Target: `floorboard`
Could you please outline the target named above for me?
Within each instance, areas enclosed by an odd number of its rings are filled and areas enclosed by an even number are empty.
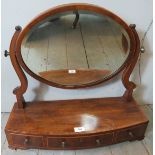
[[[81,31],[84,43],[85,48],[88,61],[89,67],[89,68],[96,69],[100,69],[111,70],[110,61],[108,58],[108,55],[105,54],[104,49],[104,48],[101,43],[98,35],[98,31],[96,25],[93,25],[95,24],[91,22],[91,19],[83,17],[80,21],[81,21],[80,23]]]
[[[29,50],[26,62],[27,65],[30,69],[31,70],[35,73],[38,74],[38,72],[45,71],[46,71],[47,59],[48,40],[47,38],[48,38],[49,33],[49,29],[48,27],[44,28],[45,27],[35,30],[35,32],[32,36],[31,39],[30,37],[28,41],[29,43]]]
[[[97,148],[93,149],[79,150],[76,151],[76,155],[112,155],[109,147],[107,146],[105,147]]]
[[[72,18],[71,22],[68,22],[66,27],[67,27],[66,31],[66,35],[67,51],[68,67],[68,69],[88,69],[88,65],[86,56],[85,51],[82,35],[81,30],[79,25],[79,23],[75,29],[73,29],[71,28],[72,22],[73,20],[74,22],[74,18]]]
[[[13,150],[8,148],[8,145],[7,140],[2,151],[2,155],[38,155],[38,150],[37,149],[23,150],[17,149],[19,150]]]
[[[54,152],[51,150],[39,150],[39,151],[38,155],[54,155]]]
[[[110,147],[112,154],[113,155],[149,155],[147,151],[143,145],[140,141],[135,141],[133,142],[125,142],[118,144],[110,146]]]
[[[6,141],[6,138],[4,130],[6,124],[9,116],[9,113],[2,113],[1,120],[1,148],[2,150]]]
[[[149,155],[147,151],[143,145],[140,141],[136,141],[132,142],[125,142],[123,147],[121,146],[120,145],[121,149],[123,149],[124,152],[126,152],[126,155]]]
[[[150,105],[143,105],[145,106],[141,106],[143,111],[144,111],[149,120],[149,123],[146,131],[145,138],[142,142],[149,153],[151,155],[153,154],[153,113],[149,106]]]
[[[76,151],[70,151],[66,150],[64,151],[54,151],[53,155],[76,155],[75,152]]]
[[[61,69],[66,69],[68,65],[67,60],[67,56],[66,39],[66,31],[64,26],[62,26],[61,20],[57,20],[59,21],[52,22],[49,25],[49,43],[48,47],[47,62],[47,71]]]

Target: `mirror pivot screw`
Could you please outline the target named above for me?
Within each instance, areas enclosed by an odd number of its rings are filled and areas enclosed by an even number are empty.
[[[129,26],[134,29],[136,28],[136,24],[130,24]]]
[[[6,57],[11,54],[6,50],[4,52],[4,56]]]

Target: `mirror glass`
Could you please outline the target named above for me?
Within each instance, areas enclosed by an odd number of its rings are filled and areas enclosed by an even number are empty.
[[[76,11],[75,10],[57,14],[53,16],[47,18],[43,21],[34,26],[24,38],[22,42],[21,49],[22,58],[29,69],[36,74],[41,77],[49,81],[60,84],[65,85],[79,85],[86,84],[102,80],[113,74],[120,68],[127,58],[129,54],[130,46],[129,36],[122,26],[115,21],[108,17],[93,12],[80,10]]]

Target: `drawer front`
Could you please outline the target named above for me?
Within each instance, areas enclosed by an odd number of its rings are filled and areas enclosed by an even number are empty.
[[[10,134],[12,141],[13,145],[15,145],[23,147],[43,147],[43,137],[39,136],[30,136],[22,135],[14,134]]]
[[[138,127],[133,127],[126,129],[121,130],[116,132],[116,142],[120,142],[130,140],[128,141],[136,140],[140,140],[144,138],[144,134],[147,126],[147,124],[143,124],[145,125],[136,126]]]
[[[108,133],[110,134],[106,134],[98,136],[82,137],[64,138],[60,138],[48,137],[48,148],[63,149],[73,149],[94,147],[106,145],[114,143],[113,142],[113,133]]]

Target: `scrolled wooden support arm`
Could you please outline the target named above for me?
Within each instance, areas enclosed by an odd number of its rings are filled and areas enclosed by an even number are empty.
[[[134,88],[135,90],[136,86],[133,82],[129,80],[131,74],[136,64],[139,57],[140,49],[140,43],[138,35],[135,29],[136,25],[135,24],[131,24],[130,27],[132,30],[134,37],[135,41],[134,39],[135,43],[135,50],[133,52],[132,56],[130,60],[130,62],[124,71],[122,77],[122,82],[126,89],[125,94],[124,92],[123,98],[128,101],[132,100],[132,96],[133,90]]]
[[[10,58],[13,66],[15,70],[17,75],[18,75],[21,85],[17,87],[13,90],[13,92],[16,96],[18,108],[24,108],[24,105],[25,101],[23,95],[26,91],[27,90],[28,82],[26,77],[22,69],[17,60],[16,53],[16,43],[19,35],[22,30],[23,29],[19,26],[16,26],[15,29],[16,30],[12,38],[10,46]]]

